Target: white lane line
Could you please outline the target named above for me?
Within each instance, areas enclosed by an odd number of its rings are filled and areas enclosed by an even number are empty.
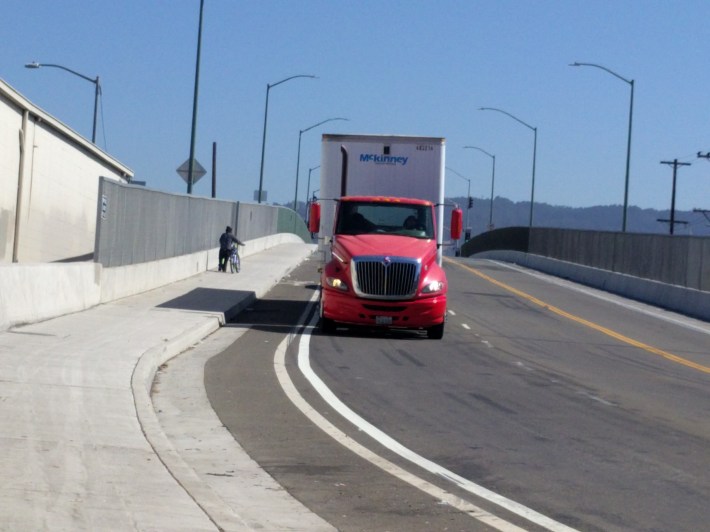
[[[309,344],[312,331],[318,320],[317,312],[313,316],[300,337],[298,353],[298,366],[302,373],[326,402],[343,417],[384,446],[414,464],[453,483],[463,489],[527,520],[554,532],[573,532],[575,529],[569,527],[505,497],[472,482],[415,453],[366,421],[341,402],[310,367]],[[300,395],[288,374],[285,364],[285,351],[297,334],[294,330],[279,346],[275,354],[274,365],[279,382],[289,398],[311,421],[341,444],[385,471],[492,527],[505,532],[522,531],[519,527],[492,514],[412,474],[374,453],[351,438],[334,426],[319,413]],[[303,322],[317,296],[315,293],[299,323]]]
[[[607,406],[616,406],[615,404],[602,398],[592,394],[585,391],[579,391],[578,394],[600,403]]]
[[[492,348],[494,347],[489,341],[485,340],[481,340],[481,344],[482,343],[487,347]],[[471,328],[468,324],[464,323],[461,323],[461,327],[467,330],[471,330]],[[476,338],[481,336],[479,334],[475,334]]]
[[[437,499],[440,504],[447,504],[461,511],[495,529],[505,532],[525,532],[523,529],[492,514],[424,480],[383,458],[357,442],[333,425],[311,406],[300,394],[291,380],[285,365],[285,354],[289,344],[297,334],[293,331],[279,346],[275,354],[274,363],[275,371],[282,388],[293,404],[317,426],[336,441],[356,454],[388,473],[404,481]],[[310,340],[310,331],[318,318],[316,315],[302,335],[299,347],[299,362],[301,358],[300,353],[305,339],[307,351],[307,344]]]

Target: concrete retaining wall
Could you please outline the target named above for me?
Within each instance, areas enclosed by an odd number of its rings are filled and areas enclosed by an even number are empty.
[[[178,281],[217,267],[218,248],[178,257],[152,262],[112,268],[103,268],[100,264],[91,262],[38,264],[0,264],[0,331],[14,326],[40,321],[66,314],[81,311],[99,304],[130,296]],[[304,242],[294,234],[277,234],[248,241],[240,251],[243,258],[282,243]]]

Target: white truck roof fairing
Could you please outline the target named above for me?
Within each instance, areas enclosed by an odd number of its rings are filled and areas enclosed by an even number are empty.
[[[444,204],[445,138],[392,135],[354,135],[322,134],[322,143],[319,198],[322,206],[319,246],[323,250],[332,236],[336,199],[342,196],[390,196],[425,199],[435,204]],[[440,245],[443,240],[443,205],[437,209],[437,241]]]

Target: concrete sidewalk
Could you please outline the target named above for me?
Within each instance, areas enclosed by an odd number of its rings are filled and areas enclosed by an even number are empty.
[[[209,479],[192,469],[172,444],[156,416],[150,395],[156,370],[169,359],[198,343],[274,285],[315,250],[311,244],[283,244],[244,258],[241,274],[207,272],[168,286],[77,313],[0,332],[0,530],[162,530],[327,530],[331,527],[298,503],[242,455],[238,471],[245,473],[229,478],[231,491],[249,490],[249,502],[243,497],[224,498],[224,492],[211,488]],[[184,394],[198,393],[195,384],[185,387]],[[252,502],[258,511],[241,506]],[[190,368],[199,373],[199,364]],[[212,342],[213,350],[222,347]]]

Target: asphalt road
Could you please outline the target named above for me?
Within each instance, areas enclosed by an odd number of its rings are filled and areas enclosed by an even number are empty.
[[[606,530],[704,530],[710,518],[710,422],[710,326],[594,292],[574,289],[574,285],[486,261],[463,260],[446,264],[450,285],[449,316],[443,341],[434,341],[417,334],[343,330],[329,337],[314,333],[304,347],[314,373],[349,409],[417,456],[440,467],[444,474],[398,455],[387,441],[347,422],[317,392],[298,367],[295,345],[284,355],[288,374],[303,398],[341,432],[416,478],[463,501],[463,512],[427,491],[386,472],[315,426],[285,395],[274,371],[274,350],[299,320],[316,288],[316,264],[309,260],[239,320],[253,326],[233,347],[209,361],[205,369],[206,390],[218,416],[250,455],[295,497],[341,530],[487,530],[495,528]]]

